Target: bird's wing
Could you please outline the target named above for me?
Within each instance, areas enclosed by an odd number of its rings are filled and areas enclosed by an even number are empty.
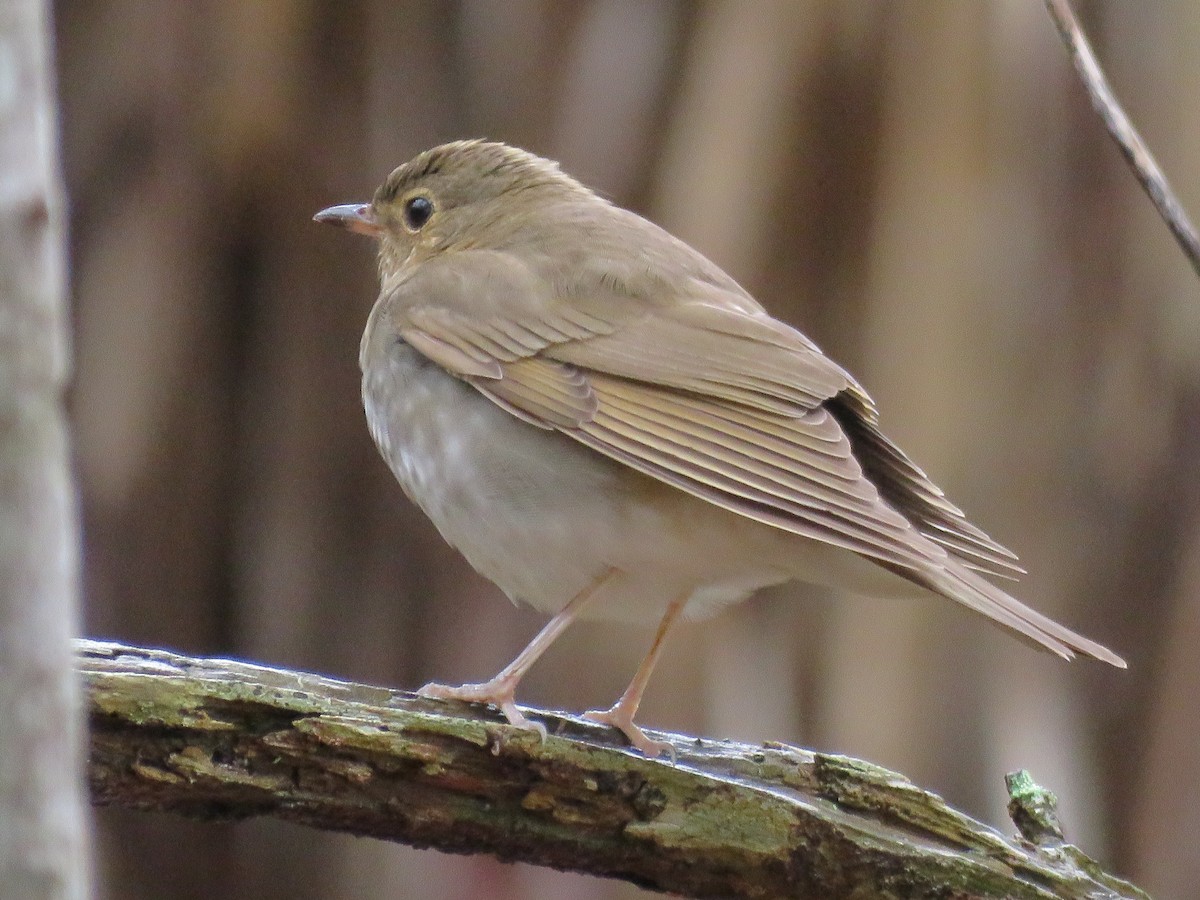
[[[800,417],[838,394],[851,391],[859,402],[873,413],[869,398],[852,377],[826,357],[800,332],[764,314],[719,306],[701,299],[664,307],[612,331],[585,341],[572,341],[546,348],[544,356],[593,372],[599,372],[649,385],[677,390],[787,417]]]
[[[383,299],[393,311],[395,326],[413,346],[454,373],[498,380],[502,364],[537,355],[598,372],[704,395],[789,416],[800,414],[845,391],[853,393],[857,404],[875,414],[868,396],[847,373],[821,353],[804,335],[755,308],[722,306],[724,291],[711,285],[695,284],[695,300],[681,303],[647,302],[600,278],[566,298],[548,294],[545,284],[507,253],[474,251],[427,261],[394,286],[385,286]]]
[[[394,326],[406,342],[517,416],[540,427],[557,429],[632,467],[738,513],[896,565],[913,567],[930,552],[914,530],[969,567],[1011,577],[1021,572],[1015,556],[977,529],[907,457],[878,431],[874,407],[863,389],[801,333],[745,304],[721,304],[721,289],[697,283],[691,302],[649,303],[601,284],[567,299],[546,295],[544,282],[507,254],[478,251],[427,262],[384,292]]]
[[[814,409],[828,408],[849,440],[853,455],[885,502],[898,511],[923,534],[971,568],[1012,579],[1023,573],[1015,555],[976,527],[909,458],[878,429],[876,412],[868,395],[851,376],[827,358],[797,330],[764,315],[694,301],[669,307],[633,325],[586,341],[573,341],[546,348],[544,356],[579,366],[583,371],[602,372],[643,384],[671,388],[706,397],[729,406],[776,414],[801,429],[816,428],[804,418]],[[658,396],[655,405],[668,405],[672,399]]]
[[[1016,600],[969,569],[1018,571],[1010,554],[968,523],[921,471],[879,432],[872,402],[856,383],[803,336],[746,303],[715,304],[706,300],[655,303],[614,290],[607,296],[546,297],[544,283],[510,258],[496,253],[465,253],[446,266],[431,260],[386,288],[380,302],[387,325],[418,350],[504,408],[535,426],[560,432],[633,469],[748,518],[852,551],[982,614],[1068,659],[1076,650],[1123,667],[1121,658]]]
[[[972,565],[933,541],[889,504],[856,459],[858,452],[835,414],[822,405],[798,415],[784,415],[731,401],[590,370],[542,356],[532,356],[505,364],[501,379],[466,378],[488,397],[527,420],[561,432],[634,469],[743,516],[855,552],[916,583],[956,601],[1067,659],[1078,651],[1122,668],[1126,664],[1109,650],[1028,607],[971,571]],[[911,478],[911,463],[891,461],[897,477]],[[924,500],[944,519],[934,487]],[[970,535],[955,540],[955,546],[974,538]]]

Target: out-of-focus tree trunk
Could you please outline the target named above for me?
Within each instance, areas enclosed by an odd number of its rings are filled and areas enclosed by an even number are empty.
[[[63,216],[56,146],[56,121],[47,8],[41,0],[0,1],[0,893],[12,900],[83,900],[88,894],[88,828],[81,773],[80,711],[69,640],[77,628],[78,538],[62,393],[67,371],[67,348]]]

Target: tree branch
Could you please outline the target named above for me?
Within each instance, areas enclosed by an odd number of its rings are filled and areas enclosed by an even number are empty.
[[[856,760],[772,744],[754,746],[665,735],[679,752],[677,764],[649,760],[622,746],[610,730],[572,717],[535,711],[551,732],[543,744],[535,734],[514,730],[482,707],[429,700],[309,674],[92,641],[79,641],[77,652],[91,710],[90,779],[95,803],[212,819],[240,819],[259,815],[454,852],[488,852],[502,858],[620,878],[689,896],[899,897],[930,896],[1031,898],[1144,897],[1136,889],[1103,873],[1077,849],[1054,838],[1052,829],[1026,829],[1032,839],[1009,839],[955,811],[895,773]]]
[[[1088,94],[1093,106],[1155,206],[1196,271],[1200,275],[1200,242],[1195,227],[1148,148],[1115,97],[1068,0],[1045,0],[1045,4],[1071,56],[1073,64]]]

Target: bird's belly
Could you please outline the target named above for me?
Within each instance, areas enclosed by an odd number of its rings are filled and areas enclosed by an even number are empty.
[[[788,580],[787,535],[745,519],[641,475],[559,434],[522,422],[400,342],[386,349],[386,363],[372,362],[362,385],[370,433],[407,494],[479,572],[495,582],[512,598],[553,613],[609,569],[616,570],[587,609],[586,616],[640,621],[656,619],[670,600],[689,594],[688,615],[705,616],[767,585]]]

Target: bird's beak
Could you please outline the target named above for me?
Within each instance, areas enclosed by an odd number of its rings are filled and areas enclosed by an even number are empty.
[[[380,236],[382,229],[376,218],[373,210],[370,204],[347,204],[329,207],[317,213],[314,217],[314,221],[336,225],[364,235],[376,238]]]

